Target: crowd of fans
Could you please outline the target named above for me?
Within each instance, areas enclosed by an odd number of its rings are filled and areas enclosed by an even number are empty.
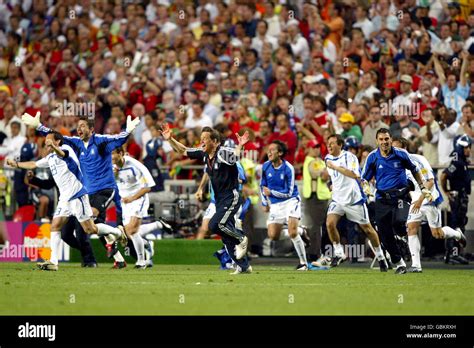
[[[117,134],[124,128],[126,115],[130,114],[142,120],[127,146],[129,154],[157,169],[157,162],[169,169],[169,175],[178,178],[195,178],[201,173],[193,168],[194,160],[178,157],[160,137],[160,123],[168,122],[179,139],[188,146],[199,145],[199,128],[209,126],[217,128],[225,137],[235,139],[235,133],[250,132],[251,140],[246,146],[248,158],[260,163],[266,160],[266,146],[273,140],[282,140],[288,147],[287,160],[294,164],[298,178],[302,178],[302,168],[310,142],[312,148],[318,147],[321,158],[327,153],[325,141],[332,132],[356,138],[361,154],[375,148],[375,132],[382,127],[390,128],[394,136],[403,136],[410,141],[411,150],[425,155],[433,166],[447,166],[453,139],[459,133],[474,137],[474,6],[470,1],[446,2],[442,0],[306,1],[265,2],[209,0],[188,1],[184,0],[118,1],[37,0],[23,1],[7,0],[0,3],[0,156],[30,160],[44,155],[43,139],[19,122],[24,112],[34,115],[40,111],[42,123],[66,135],[74,135],[78,116],[94,117],[97,133]]]

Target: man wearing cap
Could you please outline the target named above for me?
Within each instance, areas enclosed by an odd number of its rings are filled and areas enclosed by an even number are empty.
[[[302,190],[304,214],[308,227],[308,233],[310,240],[310,245],[308,249],[308,257],[310,262],[315,261],[321,256],[321,227],[324,220],[328,202],[331,197],[331,193],[327,185],[329,178],[324,162],[321,158],[321,147],[317,140],[310,140],[305,150],[306,154],[305,160],[303,166],[303,186]]]
[[[400,108],[403,108],[407,110],[411,110],[411,108],[413,101],[416,96],[412,90],[413,80],[410,75],[405,74],[400,77],[400,95],[394,98],[391,111],[395,116],[401,112]],[[414,114],[409,116],[415,116]]]
[[[359,140],[357,141],[362,142],[362,132],[360,126],[359,126],[355,124],[355,120],[353,115],[347,112],[341,114],[339,118],[339,122],[341,123],[343,130],[341,134],[342,138],[346,138],[350,136],[354,136]]]

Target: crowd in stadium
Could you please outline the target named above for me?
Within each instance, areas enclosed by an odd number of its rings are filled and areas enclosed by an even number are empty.
[[[160,133],[160,124],[167,122],[178,139],[187,146],[198,146],[201,127],[214,127],[226,138],[237,140],[235,133],[250,132],[250,141],[244,148],[253,165],[265,162],[268,144],[279,139],[289,147],[285,158],[295,166],[297,179],[303,179],[303,165],[308,154],[325,159],[328,135],[336,132],[349,140],[363,166],[364,158],[375,146],[375,133],[381,128],[389,128],[393,135],[408,139],[411,152],[423,154],[434,168],[449,166],[454,137],[464,133],[474,139],[474,6],[467,1],[449,2],[438,0],[318,1],[253,2],[249,1],[187,0],[115,1],[36,0],[24,1],[7,0],[0,3],[0,158],[29,160],[44,157],[44,138],[21,123],[21,114],[41,112],[41,123],[65,135],[75,135],[79,115],[94,118],[96,133],[117,134],[124,128],[127,114],[140,119],[140,123],[127,144],[127,152],[155,171],[156,189],[162,190],[164,177],[198,179],[203,172],[189,165],[200,163],[174,153]],[[16,201],[19,206],[32,203],[23,175],[15,178]],[[34,198],[45,218],[45,192]],[[256,200],[256,184],[246,192]],[[160,175],[158,166],[169,169]]]

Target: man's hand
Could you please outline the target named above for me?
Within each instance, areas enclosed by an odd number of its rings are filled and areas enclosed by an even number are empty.
[[[122,197],[122,202],[126,204],[133,202],[135,199],[132,198],[134,197],[124,197],[123,199]]]
[[[34,117],[31,115],[27,113],[24,113],[22,116],[22,120],[24,124],[35,129],[39,126],[40,122],[40,114],[42,114],[38,111]]]
[[[45,146],[50,147],[52,147],[53,143],[54,142],[50,139],[46,139],[45,142]]]
[[[241,136],[237,133],[234,134],[236,135],[238,142],[238,143],[242,148],[249,140],[249,133],[248,131],[244,131],[246,132]]]
[[[371,191],[370,185],[367,181],[363,180],[361,182],[363,190],[363,191],[367,196],[371,196],[373,195]]]
[[[7,159],[7,164],[12,167],[16,167],[15,168],[17,167],[17,162],[11,159]]]
[[[430,190],[424,187],[421,190],[422,193],[425,199],[427,199],[428,202],[431,202],[433,199],[433,197]]]
[[[126,132],[128,133],[132,133],[133,131],[137,126],[140,122],[140,118],[138,117],[132,120],[132,116],[130,115],[127,116],[126,128]]]
[[[162,135],[165,140],[170,140],[172,136],[172,134],[170,129],[168,123],[164,123],[161,127],[161,131]]]
[[[203,192],[202,190],[198,190],[195,194],[195,197],[198,201],[202,201],[203,199]]]
[[[265,196],[270,197],[271,195],[271,190],[267,187],[263,187],[263,192]]]
[[[269,212],[270,208],[268,205],[266,206],[262,206],[262,210],[267,213]]]

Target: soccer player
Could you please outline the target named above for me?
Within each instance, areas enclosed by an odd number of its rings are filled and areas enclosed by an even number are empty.
[[[238,142],[236,149],[227,148],[220,145],[220,136],[218,132],[206,126],[201,133],[201,148],[188,148],[173,138],[171,131],[167,123],[162,126],[162,134],[165,140],[167,140],[176,152],[183,154],[193,159],[198,159],[203,160],[206,164],[206,172],[209,176],[214,191],[216,203],[216,211],[209,223],[209,228],[211,232],[220,235],[229,255],[236,264],[236,270],[231,274],[251,273],[252,269],[248,262],[246,254],[248,243],[248,238],[239,230],[235,226],[235,215],[239,209],[241,204],[241,197],[238,191],[239,184],[238,177],[238,170],[236,165],[242,148],[249,140],[249,135],[247,131],[243,136],[236,135]]]
[[[419,169],[411,159],[406,151],[392,146],[392,139],[390,131],[385,128],[381,128],[376,132],[377,149],[369,153],[362,171],[362,187],[367,195],[370,191],[369,181],[375,176],[376,184],[375,218],[379,234],[383,244],[389,253],[392,261],[396,267],[395,274],[403,274],[407,273],[406,264],[402,258],[400,249],[395,239],[395,235],[397,232],[397,225],[405,225],[408,217],[408,210],[404,208],[409,207],[410,202],[409,193],[413,185],[407,180],[406,169],[410,170],[415,178],[425,198],[431,199],[431,194],[429,190],[425,188],[422,176]]]
[[[106,210],[113,199],[117,210],[118,225],[121,225],[121,214],[122,212],[120,199],[112,168],[112,163],[111,154],[114,149],[125,144],[130,134],[136,127],[139,122],[138,118],[132,119],[130,115],[127,118],[126,131],[116,135],[100,135],[94,133],[94,120],[82,116],[78,122],[77,129],[78,137],[64,137],[64,143],[70,146],[77,155],[84,178],[84,183],[86,187],[90,198],[90,202],[96,222],[105,222],[106,218]],[[45,135],[51,131],[40,123],[40,113],[38,112],[34,117],[26,113],[22,117],[22,121],[28,126],[35,128],[40,134]],[[113,255],[114,261],[114,268],[122,268],[126,267],[125,261],[116,247],[112,248],[108,248],[108,257],[110,251],[118,251]]]
[[[381,272],[387,272],[388,266],[383,253],[378,236],[371,224],[369,220],[368,210],[365,203],[366,197],[360,185],[360,173],[359,162],[355,154],[342,149],[344,145],[344,140],[341,135],[333,134],[329,136],[327,143],[329,152],[325,160],[331,180],[332,190],[332,200],[328,207],[326,222],[328,233],[334,248],[334,256],[331,262],[332,267],[337,266],[346,259],[340,240],[340,236],[337,228],[337,224],[341,217],[345,215],[347,219],[358,224],[362,230],[367,236],[374,248],[375,252],[375,256],[379,262]]]
[[[420,169],[425,181],[425,187],[431,192],[432,200],[428,201],[421,193],[419,188],[415,186],[415,191],[411,191],[412,202],[411,209],[407,219],[408,237],[408,243],[412,258],[412,266],[408,271],[412,273],[422,273],[420,256],[421,246],[418,237],[418,230],[423,219],[427,220],[434,239],[446,239],[453,238],[466,246],[466,239],[461,230],[456,230],[448,226],[442,227],[441,220],[441,210],[439,206],[443,201],[436,177],[428,161],[424,156],[416,154],[409,154],[410,158],[415,162]],[[405,138],[401,138],[394,137],[392,145],[406,150],[408,149],[408,142]],[[408,179],[415,181],[411,173],[407,172]]]
[[[101,236],[105,236],[108,242],[112,243],[118,239],[127,240],[123,230],[101,223],[95,224],[92,218],[92,211],[85,185],[83,183],[83,178],[78,159],[73,150],[70,146],[63,144],[63,136],[57,132],[50,132],[46,137],[45,144],[50,153],[47,156],[37,161],[23,162],[17,162],[10,159],[7,162],[10,166],[23,169],[47,168],[49,167],[60,193],[58,204],[53,219],[51,227],[51,259],[37,265],[41,270],[58,271],[58,254],[61,237],[61,229],[71,215],[75,216],[87,234],[97,234]]]
[[[118,147],[112,153],[112,160],[115,167],[115,174],[120,196],[122,197],[123,219],[125,230],[128,236],[132,241],[137,254],[137,260],[135,268],[140,269],[144,269],[147,267],[145,261],[145,252],[144,241],[139,233],[139,228],[141,224],[142,218],[148,216],[149,200],[148,193],[155,184],[152,175],[145,166],[134,158],[125,155],[122,147]]]
[[[299,258],[299,263],[296,269],[300,271],[304,271],[308,270],[308,265],[304,242],[301,236],[303,229],[298,229],[299,221],[301,218],[301,200],[295,180],[295,175],[293,166],[287,161],[283,159],[287,151],[286,145],[282,142],[278,140],[274,140],[268,147],[268,161],[263,164],[262,169],[262,175],[260,187],[262,203],[264,211],[269,213],[267,221],[268,235],[270,239],[279,241],[283,226],[287,222],[289,235]]]

